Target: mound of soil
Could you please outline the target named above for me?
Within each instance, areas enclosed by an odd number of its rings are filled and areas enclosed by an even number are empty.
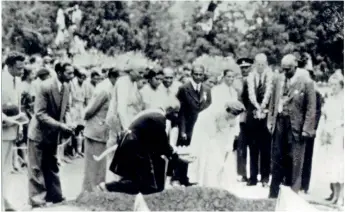
[[[276,203],[276,200],[270,199],[248,199],[240,198],[233,194],[232,194],[225,190],[216,189],[212,188],[190,187],[191,188],[179,189],[172,189],[166,190],[160,193],[149,195],[145,195],[144,198],[146,202],[149,209],[153,211],[159,211],[157,210],[168,211],[274,211]]]
[[[169,189],[159,193],[148,195],[143,195],[145,201],[148,207],[152,211],[233,211],[275,211],[276,200],[270,199],[250,199],[240,198],[233,194],[225,190],[211,188],[193,187],[179,189],[177,188]],[[79,197],[75,200],[64,203],[64,206],[76,207],[81,210],[96,211],[132,211],[134,207],[135,195],[131,195],[119,193],[93,192],[86,192],[79,195]]]
[[[74,201],[69,202],[68,204],[72,206],[76,206],[80,208],[86,209],[90,211],[132,211],[134,206],[135,196],[136,195],[131,195],[120,193],[95,192],[85,192],[80,194],[76,200]]]

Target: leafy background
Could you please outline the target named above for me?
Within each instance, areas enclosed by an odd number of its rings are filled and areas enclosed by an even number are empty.
[[[51,47],[57,32],[57,27],[55,21],[58,7],[66,8],[78,4],[83,13],[83,18],[79,32],[82,38],[87,41],[87,48],[94,48],[110,56],[130,51],[140,51],[147,57],[154,61],[158,61],[163,65],[169,65],[174,67],[193,61],[197,58],[206,55],[210,57],[221,56],[226,57],[231,56],[235,58],[246,56],[252,57],[259,52],[263,52],[267,54],[271,65],[278,66],[283,54],[297,52],[307,52],[312,56],[314,67],[317,74],[327,76],[336,69],[343,67],[343,49],[344,1],[267,1],[223,2],[218,5],[219,13],[213,24],[212,29],[208,32],[203,31],[199,24],[206,15],[199,10],[207,3],[199,1],[192,2],[166,1],[162,2],[136,1],[131,2],[99,1],[87,1],[83,2],[67,1],[24,1],[18,2],[2,1],[2,42],[4,47],[24,52],[28,54],[45,53],[47,47]]]

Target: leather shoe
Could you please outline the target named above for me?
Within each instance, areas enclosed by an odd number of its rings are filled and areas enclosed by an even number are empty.
[[[67,199],[64,197],[60,197],[62,198],[52,200],[51,202],[54,204],[60,203],[65,201]]]
[[[268,183],[266,182],[262,182],[262,187],[266,188],[267,186],[268,188]]]
[[[256,186],[257,184],[258,183],[252,180],[250,180],[247,182],[247,186]]]
[[[197,185],[197,183],[192,183],[188,181],[186,182],[185,182],[181,185],[184,185],[186,187]]]

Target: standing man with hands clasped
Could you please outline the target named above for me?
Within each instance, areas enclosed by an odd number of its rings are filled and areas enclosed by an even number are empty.
[[[204,78],[205,70],[203,66],[194,66],[192,70],[192,77],[191,81],[187,83],[180,87],[177,96],[178,100],[180,101],[181,107],[179,114],[179,137],[177,142],[177,146],[189,146],[190,144],[194,126],[197,119],[199,113],[203,110],[210,106],[211,102],[211,94],[210,90],[202,83]],[[175,183],[187,186],[193,185],[189,181],[187,176],[188,168],[188,164],[182,163],[174,170],[172,181],[173,186]]]
[[[315,134],[316,95],[313,82],[310,78],[309,74],[306,70],[297,68],[297,60],[294,55],[290,54],[283,57],[281,64],[283,74],[278,75],[275,79],[273,88],[272,99],[268,116],[268,129],[273,133],[272,154],[271,160],[272,168],[272,181],[270,187],[269,198],[278,198],[280,184],[284,184],[291,187],[297,194],[301,187],[302,174],[305,151],[306,144]]]
[[[28,144],[29,166],[28,172],[29,176],[29,202],[32,207],[43,207],[47,202],[58,203],[65,200],[62,194],[57,156],[57,149],[60,138],[66,137],[73,134],[73,128],[67,124],[70,120],[68,119],[70,88],[68,82],[74,77],[74,69],[71,64],[67,63],[62,64],[58,63],[55,67],[57,77],[55,77],[43,82],[37,93],[35,103],[35,114],[32,119],[29,126],[28,133],[29,140]]]

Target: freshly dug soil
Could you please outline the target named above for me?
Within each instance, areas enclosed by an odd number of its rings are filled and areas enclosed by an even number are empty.
[[[131,195],[120,193],[92,192],[85,192],[81,194],[80,194],[76,200],[69,203],[70,205],[89,210],[90,211],[132,211],[134,206],[135,196],[136,195]]]
[[[172,189],[166,190],[160,193],[149,195],[145,195],[144,198],[146,202],[149,209],[153,211],[159,211],[157,210],[168,211],[236,211],[274,211],[276,203],[276,200],[268,199],[246,199],[240,198],[232,194],[225,190],[216,189],[212,188],[191,187],[184,189]]]

